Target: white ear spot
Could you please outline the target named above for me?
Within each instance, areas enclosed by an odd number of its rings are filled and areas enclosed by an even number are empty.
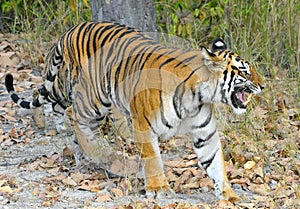
[[[224,46],[224,43],[220,41],[216,41],[218,42],[214,43],[217,47],[221,47]]]

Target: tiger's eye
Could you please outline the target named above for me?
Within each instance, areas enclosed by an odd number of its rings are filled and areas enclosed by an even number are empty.
[[[241,60],[240,57],[236,57],[235,60],[238,62]]]

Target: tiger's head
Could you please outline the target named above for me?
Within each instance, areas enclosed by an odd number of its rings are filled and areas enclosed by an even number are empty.
[[[235,53],[228,50],[224,41],[220,39],[216,39],[213,43],[211,51],[204,47],[202,47],[202,52],[204,63],[210,71],[215,72],[218,76],[217,83],[218,87],[214,93],[213,97],[213,101],[217,102],[221,102],[231,106],[235,113],[238,114],[244,113],[249,102],[253,94],[257,94],[261,92],[263,88],[262,80],[253,66],[247,61],[243,59]],[[248,99],[246,99],[246,95],[248,95]]]

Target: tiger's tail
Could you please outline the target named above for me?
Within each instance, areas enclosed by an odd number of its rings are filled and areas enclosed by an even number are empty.
[[[61,65],[63,60],[62,53],[60,45],[60,43],[57,43],[59,44],[53,46],[50,50],[49,54],[47,55],[45,60],[46,66],[46,76],[45,81],[41,88],[38,89],[38,95],[34,97],[32,101],[27,101],[19,97],[17,93],[15,91],[13,84],[13,77],[11,74],[7,74],[5,78],[5,85],[7,90],[10,95],[11,99],[22,108],[30,109],[34,109],[39,107],[43,105],[48,98],[49,94],[52,90],[55,78]]]

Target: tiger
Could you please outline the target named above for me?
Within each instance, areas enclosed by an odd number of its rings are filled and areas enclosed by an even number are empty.
[[[52,103],[53,111],[61,114],[65,114],[70,118],[76,141],[83,154],[93,161],[100,162],[107,148],[97,131],[100,123],[108,116],[119,118],[127,118],[127,125],[131,127],[134,140],[142,160],[145,183],[146,196],[155,198],[172,196],[175,194],[171,188],[164,172],[159,146],[159,141],[169,139],[174,136],[187,135],[192,140],[193,148],[198,160],[198,164],[204,168],[213,182],[216,197],[234,202],[239,199],[230,185],[225,169],[223,152],[217,130],[217,121],[214,110],[215,104],[220,103],[226,104],[237,114],[245,113],[251,97],[261,92],[263,88],[263,80],[254,67],[247,61],[234,52],[228,50],[224,41],[219,38],[213,41],[211,48],[201,46],[196,49],[168,48],[139,30],[121,24],[110,22],[83,22],[67,30],[50,50],[45,62],[45,75],[43,85],[37,89],[38,93],[30,102],[19,97],[13,88],[13,78],[11,74],[6,75],[5,84],[12,100],[21,107],[29,109],[39,108],[46,102]]]

